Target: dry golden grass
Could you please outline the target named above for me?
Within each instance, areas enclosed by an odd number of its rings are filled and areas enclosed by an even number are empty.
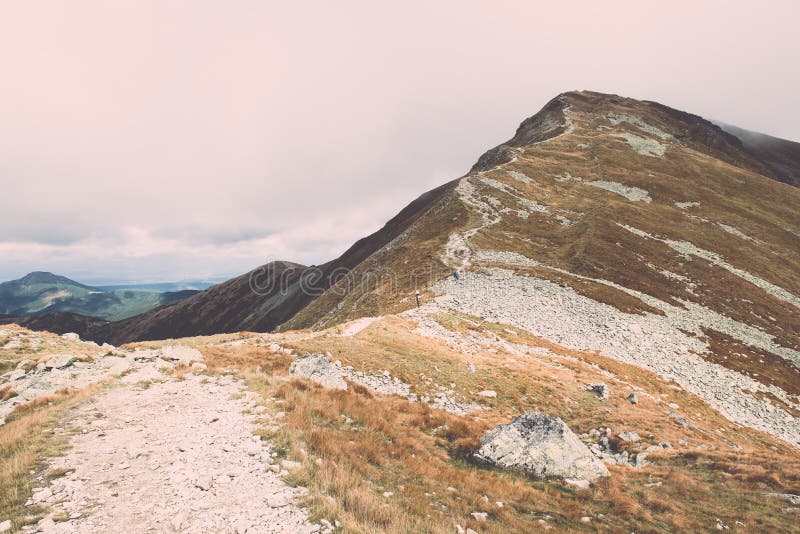
[[[25,501],[29,498],[34,477],[31,473],[41,471],[47,458],[59,454],[65,445],[64,441],[55,437],[49,430],[52,424],[66,408],[88,397],[96,388],[89,388],[80,391],[61,390],[57,394],[18,406],[8,419],[8,423],[0,428],[0,518],[11,519],[17,529],[25,524],[34,523],[44,515],[45,509],[38,506],[24,507]]]
[[[466,354],[437,340],[412,334],[413,323],[398,317],[384,317],[353,337],[339,337],[332,331],[250,336],[250,345],[238,346],[204,345],[201,337],[193,341],[204,354],[210,369],[244,372],[253,390],[261,392],[273,412],[285,411],[284,426],[272,433],[273,420],[265,421],[264,436],[275,441],[281,455],[302,462],[302,468],[290,475],[290,482],[307,486],[314,517],[340,520],[349,532],[453,532],[457,523],[483,533],[540,530],[540,519],[562,531],[684,532],[713,529],[717,516],[732,525],[737,520],[758,531],[790,531],[795,518],[780,511],[786,504],[763,494],[770,492],[797,492],[800,481],[800,456],[794,448],[767,435],[733,425],[693,395],[651,373],[592,352],[571,351],[520,330],[449,313],[438,320],[454,331],[551,349],[556,355],[519,358],[501,351]],[[560,416],[578,433],[602,426],[638,432],[648,444],[669,440],[676,448],[650,453],[651,464],[642,468],[610,467],[612,476],[587,491],[577,491],[556,481],[538,481],[473,465],[469,460],[485,431],[529,409]],[[433,384],[452,384],[460,400],[481,400],[487,409],[461,418],[401,398],[378,395],[352,383],[348,391],[330,391],[308,381],[283,379],[292,358],[261,346],[269,342],[278,342],[300,353],[328,352],[336,359],[372,374],[386,369],[412,385],[417,394],[429,393]],[[585,382],[604,381],[612,388],[612,398],[603,403],[583,388]],[[671,401],[680,404],[680,411],[697,426],[685,428],[669,417]],[[646,391],[635,406],[624,400],[630,383]],[[487,400],[475,397],[480,389],[496,389],[499,397]],[[486,522],[476,521],[469,513],[480,510],[489,514]],[[476,364],[477,373],[466,372],[467,361]],[[616,378],[603,377],[598,368],[611,372]],[[689,447],[678,447],[678,439],[688,439]],[[633,446],[611,439],[622,450]],[[589,525],[580,521],[582,516],[594,517]],[[743,448],[737,452],[729,447],[732,442]],[[256,365],[270,372],[253,373]]]
[[[18,394],[15,392],[11,384],[7,384],[0,387],[0,402],[5,401],[14,397]]]

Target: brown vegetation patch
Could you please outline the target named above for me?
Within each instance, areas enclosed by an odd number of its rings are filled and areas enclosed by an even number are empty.
[[[756,380],[764,384],[777,386],[789,394],[795,396],[800,396],[800,369],[791,362],[771,353],[743,343],[725,334],[709,328],[704,328],[705,341],[709,344],[709,351],[699,355],[707,360],[724,366]]]

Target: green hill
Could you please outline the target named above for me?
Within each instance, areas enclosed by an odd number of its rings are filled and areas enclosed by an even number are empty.
[[[110,291],[85,285],[65,277],[46,272],[33,272],[20,279],[0,284],[0,314],[16,316],[25,316],[64,311],[111,320],[119,320],[143,313],[158,307],[193,295],[197,291],[158,292],[143,290],[118,289]]]

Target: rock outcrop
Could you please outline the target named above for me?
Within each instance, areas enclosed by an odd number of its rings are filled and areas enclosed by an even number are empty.
[[[560,418],[537,412],[529,412],[518,417],[509,423],[496,427],[483,437],[480,447],[474,456],[478,462],[506,469],[521,471],[532,476],[542,478],[562,478],[591,480],[610,475],[605,466],[591,454],[589,450]]]
[[[389,372],[385,371],[381,374],[372,375],[356,370],[350,366],[343,366],[340,361],[333,361],[327,356],[320,354],[309,354],[297,358],[290,366],[289,375],[306,378],[328,388],[346,390],[348,381],[356,383],[381,394],[401,396],[413,402],[421,401],[435,408],[459,415],[463,415],[482,408],[474,403],[463,403],[455,401],[443,393],[431,398],[426,396],[420,397],[411,391],[411,386],[395,377],[391,376]]]

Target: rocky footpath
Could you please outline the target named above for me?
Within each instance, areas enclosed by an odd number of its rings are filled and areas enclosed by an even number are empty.
[[[65,388],[79,390],[92,384],[104,381],[116,376],[120,376],[134,369],[141,364],[159,359],[172,363],[179,363],[199,369],[205,368],[200,353],[194,349],[181,346],[168,346],[161,349],[128,351],[119,349],[107,344],[100,347],[90,342],[81,342],[76,334],[68,333],[61,337],[76,343],[78,348],[68,353],[42,354],[33,353],[18,362],[15,369],[0,376],[0,386],[7,388],[9,398],[0,403],[0,425],[4,424],[6,417],[19,405],[52,395]]]
[[[280,413],[272,417],[258,402],[262,397],[247,391],[243,382],[227,375],[217,376],[194,374],[205,368],[200,351],[179,345],[152,350],[123,350],[108,346],[102,349],[70,337],[73,348],[84,348],[86,353],[33,355],[4,379],[20,393],[0,405],[6,413],[18,404],[46,396],[64,388],[78,389],[99,381],[108,385],[63,415],[57,426],[49,431],[68,442],[66,455],[51,459],[38,477],[26,506],[43,506],[50,511],[38,524],[23,527],[24,532],[60,533],[199,532],[271,533],[292,531],[298,533],[331,532],[334,526],[309,522],[308,511],[299,505],[305,490],[288,486],[282,479],[300,464],[281,460],[271,444],[253,434],[264,424],[279,429]],[[10,524],[0,516],[0,526]]]
[[[289,487],[280,478],[281,466],[270,446],[254,435],[256,416],[243,413],[256,410],[256,395],[245,392],[243,383],[226,376],[212,378],[189,374],[182,380],[166,378],[153,363],[142,365],[121,379],[122,384],[96,396],[70,414],[71,420],[56,429],[56,433],[70,435],[70,451],[64,456],[53,460],[48,468],[66,475],[35,489],[29,504],[46,504],[53,511],[28,532],[128,532],[133,531],[184,532],[319,532],[321,527],[308,521],[306,512],[295,504],[302,492]],[[165,360],[157,360],[158,366],[169,365]]]

